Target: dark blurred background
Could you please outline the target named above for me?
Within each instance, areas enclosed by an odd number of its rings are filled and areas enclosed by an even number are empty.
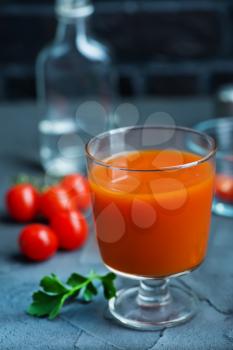
[[[144,95],[151,96],[204,96],[214,94],[220,86],[233,81],[233,0],[227,0],[121,0],[93,0],[96,9],[93,21],[93,30],[98,37],[110,42],[115,49],[117,62],[120,74],[118,85],[119,93],[125,97]],[[35,98],[35,84],[34,71],[35,59],[39,51],[53,38],[56,26],[56,22],[52,0],[31,1],[13,0],[2,0],[0,6],[0,101]]]

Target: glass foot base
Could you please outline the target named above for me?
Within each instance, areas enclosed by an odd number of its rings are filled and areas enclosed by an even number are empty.
[[[169,291],[164,298],[158,301],[150,299],[147,295],[140,297],[140,288],[136,287],[128,289],[123,289],[117,292],[117,296],[109,301],[109,308],[112,315],[119,321],[126,326],[131,328],[135,328],[139,330],[158,330],[167,327],[171,327],[185,322],[190,319],[196,314],[198,302],[196,296],[190,291],[174,286],[169,286]]]

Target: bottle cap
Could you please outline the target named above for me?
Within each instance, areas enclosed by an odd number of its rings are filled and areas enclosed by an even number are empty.
[[[66,17],[68,18],[85,17],[91,15],[94,11],[94,7],[90,0],[57,0],[56,2],[55,11],[58,16]]]

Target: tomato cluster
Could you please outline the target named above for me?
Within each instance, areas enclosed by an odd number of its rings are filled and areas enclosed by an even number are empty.
[[[88,180],[79,174],[72,174],[65,177],[60,183],[51,186],[41,193],[30,183],[17,184],[11,187],[6,194],[6,205],[9,215],[15,220],[22,222],[33,222],[38,216],[42,216],[48,220],[49,225],[34,223],[27,225],[21,232],[19,236],[19,244],[21,252],[30,259],[38,261],[46,260],[55,254],[58,248],[69,250],[77,249],[83,245],[87,238],[88,234],[88,226],[85,218],[81,211],[87,210],[90,205],[90,194]]]

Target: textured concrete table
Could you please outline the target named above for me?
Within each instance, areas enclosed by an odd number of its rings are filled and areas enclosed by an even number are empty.
[[[25,312],[26,308],[30,301],[32,292],[37,288],[39,280],[43,275],[53,272],[65,279],[72,271],[87,272],[93,267],[98,271],[104,270],[98,255],[92,233],[86,246],[82,251],[70,253],[60,253],[48,262],[37,264],[25,262],[18,253],[17,238],[21,225],[10,222],[4,213],[3,204],[1,202],[0,235],[0,350],[29,350],[36,349],[41,350],[78,349],[85,350],[130,349],[197,350],[233,349],[233,220],[213,217],[208,257],[203,265],[191,275],[184,277],[177,282],[192,288],[198,295],[200,302],[200,311],[194,319],[185,325],[156,332],[138,332],[121,327],[112,319],[107,310],[107,304],[101,296],[92,303],[84,306],[77,303],[66,307],[59,318],[53,321],[29,317]],[[41,171],[37,161],[36,126],[39,117],[33,104],[19,104],[17,105],[0,107],[0,199],[9,184],[9,178],[20,171],[36,174]],[[138,102],[141,113],[145,116],[153,111],[165,111],[171,113],[178,124],[191,125],[202,118],[211,116],[211,102],[202,100],[178,101],[156,101]],[[127,280],[119,280],[119,284],[129,284]]]

